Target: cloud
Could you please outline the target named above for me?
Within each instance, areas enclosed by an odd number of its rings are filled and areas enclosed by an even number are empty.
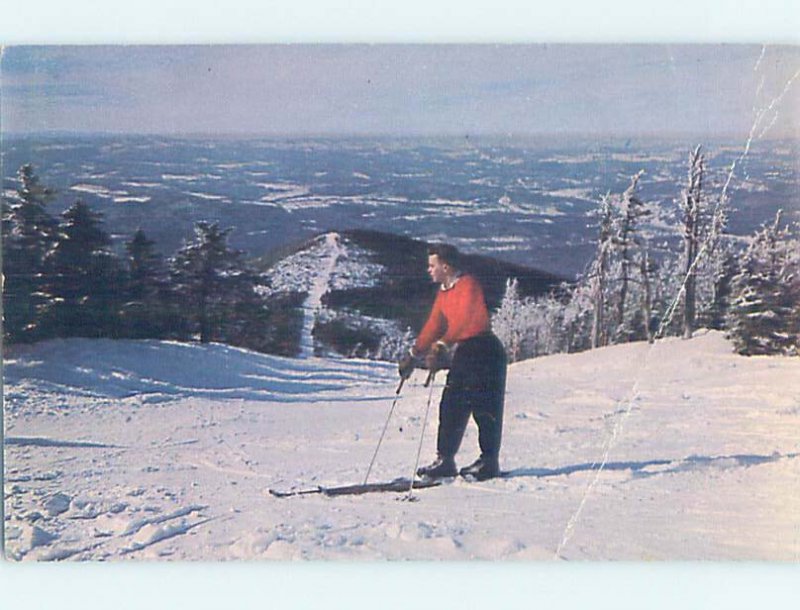
[[[754,69],[762,47],[754,45],[198,45],[190,46],[9,47],[3,57],[4,124],[18,130],[57,129],[158,132],[335,133],[602,133],[650,131],[746,132],[752,122],[753,105],[773,88],[782,86],[800,63],[800,51],[791,47],[767,48],[758,73]],[[797,114],[782,114],[772,130],[783,134]],[[786,108],[798,108],[796,90],[784,99]]]

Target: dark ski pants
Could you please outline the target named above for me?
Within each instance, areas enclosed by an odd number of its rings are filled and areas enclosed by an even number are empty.
[[[442,457],[452,457],[458,452],[470,415],[474,418],[479,430],[479,445],[483,457],[498,457],[501,444],[507,361],[503,346],[494,334],[486,333],[459,343],[454,355],[439,408],[439,425],[437,441],[437,454]]]

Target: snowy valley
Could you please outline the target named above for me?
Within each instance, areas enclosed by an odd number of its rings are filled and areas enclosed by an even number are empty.
[[[5,537],[7,557],[15,560],[438,559],[565,560],[756,559],[798,561],[800,553],[800,358],[738,356],[720,332],[698,331],[690,341],[672,338],[526,360],[510,366],[501,461],[507,477],[479,483],[458,479],[412,493],[380,493],[329,498],[319,494],[278,499],[268,492],[362,483],[398,384],[394,365],[381,362],[312,357],[289,359],[224,346],[157,341],[62,339],[11,348],[5,359]],[[386,481],[412,473],[429,394],[419,370],[404,388],[369,480]],[[441,375],[434,384],[432,415],[424,432],[422,460],[433,456]],[[471,423],[457,459],[467,464],[477,452],[477,431]]]

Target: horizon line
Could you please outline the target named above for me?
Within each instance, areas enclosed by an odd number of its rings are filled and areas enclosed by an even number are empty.
[[[523,132],[519,133],[497,132],[484,132],[459,134],[451,132],[429,132],[409,133],[387,132],[323,132],[319,133],[303,132],[269,132],[217,131],[209,132],[197,131],[175,132],[141,131],[76,131],[64,129],[20,131],[8,131],[0,130],[0,140],[6,138],[65,137],[79,138],[84,137],[158,137],[179,139],[183,138],[232,139],[256,139],[279,140],[291,139],[306,140],[321,139],[325,140],[336,139],[447,139],[451,140],[492,139],[518,140],[539,138],[554,139],[588,140],[602,138],[620,139],[691,138],[701,138],[715,140],[745,140],[749,134],[732,132],[707,133],[686,131],[642,132],[601,132],[583,133],[576,131]],[[761,137],[758,141],[800,141],[800,133]]]

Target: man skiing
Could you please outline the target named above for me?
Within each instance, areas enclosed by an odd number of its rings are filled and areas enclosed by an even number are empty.
[[[501,440],[506,374],[506,356],[502,344],[491,331],[489,315],[481,286],[473,276],[462,272],[459,253],[455,247],[444,244],[430,246],[428,253],[428,274],[440,287],[430,315],[410,353],[399,361],[399,374],[405,379],[411,375],[416,360],[424,356],[426,366],[432,373],[449,365],[449,371],[439,407],[439,425],[437,437],[437,458],[433,463],[418,470],[416,474],[429,478],[452,477],[459,473],[482,481],[499,475],[499,452]],[[480,457],[472,464],[458,471],[455,459],[470,416],[474,418],[479,430]]]

